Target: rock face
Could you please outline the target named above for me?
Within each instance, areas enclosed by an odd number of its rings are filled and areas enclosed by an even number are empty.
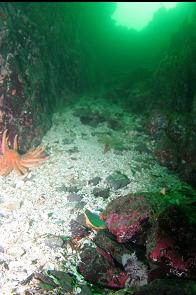
[[[147,124],[148,131],[154,138],[158,139],[156,145],[155,154],[160,163],[176,170],[183,179],[195,187],[196,183],[196,116],[196,109],[195,105],[196,97],[196,60],[195,30],[196,20],[195,16],[196,8],[195,5],[191,16],[181,26],[171,40],[170,48],[165,56],[160,63],[155,73],[153,83],[151,100],[156,107],[150,112],[149,120]]]
[[[159,216],[158,221],[156,228],[152,228],[152,234],[149,234],[147,244],[147,254],[150,260],[154,262],[160,267],[162,267],[163,273],[167,274],[167,276],[174,276],[187,278],[192,279],[196,278],[196,263],[195,259],[196,247],[196,237],[193,225],[191,225],[184,213],[181,209],[175,206],[171,206],[163,211]],[[153,278],[153,270],[151,274]]]
[[[155,282],[161,278],[161,294],[173,294],[173,290],[178,287],[167,286],[167,278],[170,285],[170,279],[184,279],[179,281],[179,284],[183,284],[183,280],[196,280],[196,263],[195,259],[196,247],[196,237],[193,224],[189,220],[186,215],[184,210],[177,206],[170,206],[165,209],[155,218],[150,214],[151,210],[144,196],[140,195],[132,195],[130,194],[111,201],[102,214],[102,218],[106,220],[107,230],[100,230],[95,236],[91,243],[86,243],[80,252],[81,261],[79,264],[79,270],[86,280],[102,287],[121,289],[125,287],[135,287],[140,290],[137,294],[151,294],[150,290],[155,293],[157,286]],[[187,288],[187,292],[181,294],[190,294]]]
[[[93,241],[93,246],[86,246],[82,249],[80,254],[81,260],[79,264],[79,270],[85,278],[87,280],[97,285],[104,287],[120,289],[126,286],[141,286],[147,283],[148,279],[148,275],[147,266],[145,262],[145,257],[144,248],[138,257],[138,253],[141,249],[141,240],[144,246],[146,233],[149,226],[148,222],[148,218],[150,215],[149,207],[142,196],[127,195],[111,202],[103,213],[102,218],[106,219],[107,226],[108,231],[102,230],[98,232]],[[135,246],[139,239],[139,249]],[[128,242],[133,242],[133,245],[126,243]],[[114,222],[113,218],[116,218],[115,223]]]
[[[44,8],[38,3],[32,7],[30,2],[23,6],[21,3],[9,3],[5,2],[0,4],[0,105],[0,135],[7,127],[9,135],[10,143],[13,144],[13,138],[17,133],[19,136],[19,147],[21,151],[26,151],[33,145],[39,145],[43,136],[51,125],[51,116],[54,109],[57,105],[57,101],[62,104],[74,98],[72,92],[79,89],[80,63],[78,52],[75,47],[73,39],[74,30],[71,24],[72,21],[71,14],[67,12],[67,5],[46,4]],[[54,23],[54,16],[51,15],[51,7],[55,13],[55,17],[60,18]],[[74,9],[74,5],[70,5],[69,12]],[[66,32],[67,39],[65,40],[64,32]],[[0,147],[1,145],[1,135],[0,137]],[[58,101],[60,97],[62,101]]]
[[[126,245],[120,244],[113,240],[112,236],[108,235],[108,233],[104,231],[100,231],[97,235],[94,240],[96,247],[92,247],[86,246],[81,251],[81,261],[79,264],[79,270],[85,278],[87,280],[99,286],[111,288],[115,289],[119,289],[123,288],[127,285],[136,286],[141,286],[146,284],[148,279],[148,273],[146,264],[137,258],[137,256],[133,248],[127,247]]]
[[[82,273],[86,280],[103,287],[117,288],[117,289],[125,287],[125,284],[128,279],[128,276],[125,271],[123,271],[119,267],[115,265],[114,261],[110,255],[99,247],[94,248],[87,246],[82,250],[81,256],[80,254],[81,260],[79,264],[79,271]]]
[[[26,151],[32,144],[38,145],[40,142],[43,135],[50,126],[51,124],[50,117],[47,112],[47,104],[44,106],[38,98],[43,95],[38,89],[27,89],[27,81],[35,78],[31,74],[31,66],[39,62],[41,57],[35,36],[30,36],[27,31],[34,29],[26,17],[10,4],[4,4],[6,3],[0,5],[0,10],[5,12],[6,18],[1,24],[0,37],[0,119],[0,132],[1,134],[6,127],[8,131],[11,144],[13,144],[13,139],[16,134],[19,134],[19,146],[22,151]],[[15,36],[13,36],[13,26],[15,29]]]
[[[110,253],[111,257],[122,266],[123,266],[123,264],[122,259],[124,254],[131,255],[134,253],[133,249],[126,247],[127,246],[114,240],[114,238],[106,232],[105,231],[101,231],[99,232],[98,232],[94,239],[94,243],[100,248],[102,248],[105,252]]]
[[[196,141],[196,124],[195,115],[191,113],[182,114],[176,113],[166,115],[160,113],[153,113],[150,117],[146,125],[147,131],[153,138],[156,142],[154,152],[156,159],[163,165],[178,172],[182,179],[188,182],[193,186],[195,186],[196,180],[196,155],[195,151]]]

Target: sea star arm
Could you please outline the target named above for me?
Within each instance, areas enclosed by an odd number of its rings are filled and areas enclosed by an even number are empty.
[[[0,156],[0,174],[1,176],[5,176],[9,174],[11,172],[12,168],[10,164],[11,163],[8,163],[4,157],[5,156]]]
[[[17,134],[14,138],[14,143],[13,148],[16,152],[18,149],[18,141],[17,143],[18,139],[18,135]]]
[[[25,154],[21,156],[21,162],[23,166],[27,167],[31,167],[36,166],[36,165],[41,163],[47,159],[49,158],[44,154],[44,149],[43,147],[39,147],[37,148],[31,149],[30,151]]]
[[[23,156],[24,159],[29,157],[33,158],[31,157],[36,157],[40,155],[43,155],[44,157],[44,147],[38,147],[36,148],[32,148],[24,155]]]
[[[34,167],[40,164],[46,160],[46,158],[35,158],[37,159],[32,159],[26,160],[28,159],[22,160],[19,162],[21,163],[23,167],[29,168]]]
[[[13,166],[14,170],[18,173],[16,174],[23,175],[27,173],[27,168],[25,168],[22,164],[20,160],[16,160],[13,164]]]

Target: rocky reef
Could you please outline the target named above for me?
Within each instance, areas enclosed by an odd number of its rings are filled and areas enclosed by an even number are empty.
[[[170,284],[172,280],[176,283],[182,284],[183,294],[193,294],[189,290],[185,291],[185,287],[188,282],[194,281],[196,277],[196,263],[195,259],[196,241],[194,230],[194,224],[191,223],[185,211],[179,206],[168,206],[155,214],[149,204],[145,195],[133,195],[129,194],[118,198],[110,202],[101,214],[101,218],[105,220],[107,227],[105,230],[98,230],[90,244],[85,242],[80,249],[80,261],[78,267],[79,272],[84,276],[86,280],[99,287],[106,288],[132,290],[132,294],[153,294],[157,288],[157,284],[160,284],[161,294],[171,294],[163,291],[172,292],[177,288]],[[79,222],[76,230],[72,227],[72,236],[76,242],[76,233],[77,231],[78,241],[82,238],[77,228],[84,226]],[[90,234],[86,232],[86,239]],[[146,292],[143,291],[143,287]]]
[[[195,149],[196,143],[196,114],[196,87],[196,61],[195,30],[196,23],[195,21],[196,7],[193,6],[190,14],[180,26],[178,30],[172,36],[166,51],[154,67],[148,67],[138,68],[138,71],[133,71],[133,80],[131,89],[126,88],[128,93],[125,97],[126,105],[127,110],[136,112],[138,114],[145,113],[144,127],[146,131],[152,138],[155,142],[154,150],[154,154],[160,163],[178,173],[182,179],[186,181],[195,187],[196,181],[196,153]],[[121,84],[123,89],[126,84]]]

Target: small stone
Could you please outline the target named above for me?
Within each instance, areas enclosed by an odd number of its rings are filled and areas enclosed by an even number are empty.
[[[108,123],[108,127],[114,130],[118,130],[122,127],[121,126],[119,119],[112,118],[114,119],[109,119],[107,123]]]
[[[54,277],[58,280],[58,282],[65,292],[66,291],[71,292],[73,288],[73,281],[74,277],[67,273],[62,271],[50,270],[48,270],[48,274],[53,276]]]
[[[86,115],[88,116],[81,116],[80,119],[81,123],[85,125],[88,125],[92,127],[97,127],[100,122],[99,123],[99,118],[96,118],[98,117],[92,115],[90,116]]]
[[[130,182],[129,178],[125,175],[118,171],[115,172],[107,177],[106,180],[106,181],[110,187],[111,187],[116,190],[118,190],[120,188],[127,186]]]
[[[93,191],[94,196],[99,197],[101,197],[105,199],[109,197],[110,190],[108,189],[110,188],[103,188],[105,189],[101,188],[94,188]]]
[[[75,186],[71,186],[67,187],[67,186],[63,184],[62,186],[57,188],[57,191],[63,192],[76,193],[80,190],[79,188]]]
[[[80,195],[75,193],[72,193],[67,196],[67,200],[70,202],[80,202],[82,200],[83,196]]]

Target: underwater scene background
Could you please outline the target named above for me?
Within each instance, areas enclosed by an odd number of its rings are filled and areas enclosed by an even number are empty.
[[[166,4],[158,2],[133,3],[122,12],[123,6],[116,2],[33,3],[1,2],[0,7],[0,295],[66,294],[95,295],[145,295],[196,294],[196,236],[195,231],[196,175],[196,6],[194,2]]]

